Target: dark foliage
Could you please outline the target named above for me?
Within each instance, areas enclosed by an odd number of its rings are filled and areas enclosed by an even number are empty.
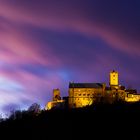
[[[0,131],[4,138],[5,139],[9,137],[12,139],[33,139],[44,140],[57,138],[58,139],[85,139],[100,139],[104,140],[109,139],[113,140],[114,139],[121,139],[125,140],[129,139],[133,140],[134,139],[140,139],[139,131],[140,121],[140,103],[136,103],[130,104],[122,102],[117,102],[113,104],[97,104],[92,106],[88,106],[84,108],[72,109],[64,108],[66,109],[54,109],[47,111],[42,110],[42,111],[36,114],[28,111],[20,111],[22,112],[16,111],[17,115],[16,119],[12,117],[0,123]]]

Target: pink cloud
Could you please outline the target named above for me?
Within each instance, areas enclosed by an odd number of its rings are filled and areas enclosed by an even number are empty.
[[[3,61],[13,63],[34,63],[34,62],[39,63],[43,65],[50,66],[54,65],[58,65],[60,62],[57,57],[55,57],[51,51],[50,47],[46,46],[48,45],[46,43],[45,46],[40,42],[35,40],[29,35],[24,32],[24,29],[20,29],[14,25],[10,25],[5,22],[5,24],[0,24],[0,28],[2,28],[2,32],[0,29],[0,48],[1,46],[0,53],[0,60]],[[45,56],[46,58],[45,60],[42,54],[43,51],[40,49],[43,47],[45,48],[44,52],[45,51],[47,55]]]
[[[62,1],[58,3],[57,1],[50,2],[48,1],[44,1],[40,2],[38,1],[34,1],[34,6],[29,2],[20,2],[16,0],[13,2],[6,0],[8,1],[1,1],[0,8],[0,15],[12,21],[22,24],[26,23],[27,24],[31,24],[37,26],[48,28],[54,30],[59,30],[63,31],[68,30],[74,30],[82,33],[85,35],[93,36],[97,35],[108,43],[114,48],[130,54],[140,55],[139,52],[140,39],[136,40],[135,41],[133,37],[131,37],[131,32],[127,35],[122,29],[123,27],[119,28],[120,26],[118,20],[116,23],[106,18],[106,20],[100,12],[104,12],[100,9],[101,4],[94,2],[92,3],[93,8],[92,9],[88,7],[85,6],[83,1],[82,0],[81,5],[73,1],[69,2],[69,1],[66,2]],[[121,21],[121,23],[124,22],[122,25],[125,29],[125,24],[128,24],[126,19],[126,23],[125,21]],[[115,14],[114,16],[116,15],[116,11],[112,10]],[[89,4],[92,2],[88,0]],[[106,10],[107,6],[104,6]],[[130,30],[128,27],[126,30]],[[113,22],[113,24],[110,23]]]

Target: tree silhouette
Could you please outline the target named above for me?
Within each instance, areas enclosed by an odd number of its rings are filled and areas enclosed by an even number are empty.
[[[39,104],[38,103],[34,103],[28,108],[28,112],[39,113],[41,110],[41,108]]]

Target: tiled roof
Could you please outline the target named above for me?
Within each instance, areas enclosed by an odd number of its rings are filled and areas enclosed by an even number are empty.
[[[102,88],[103,86],[103,84],[101,83],[69,83],[69,88]]]

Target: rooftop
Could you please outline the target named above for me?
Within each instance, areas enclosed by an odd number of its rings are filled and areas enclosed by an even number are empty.
[[[103,83],[69,83],[69,88],[102,88],[103,87]]]

